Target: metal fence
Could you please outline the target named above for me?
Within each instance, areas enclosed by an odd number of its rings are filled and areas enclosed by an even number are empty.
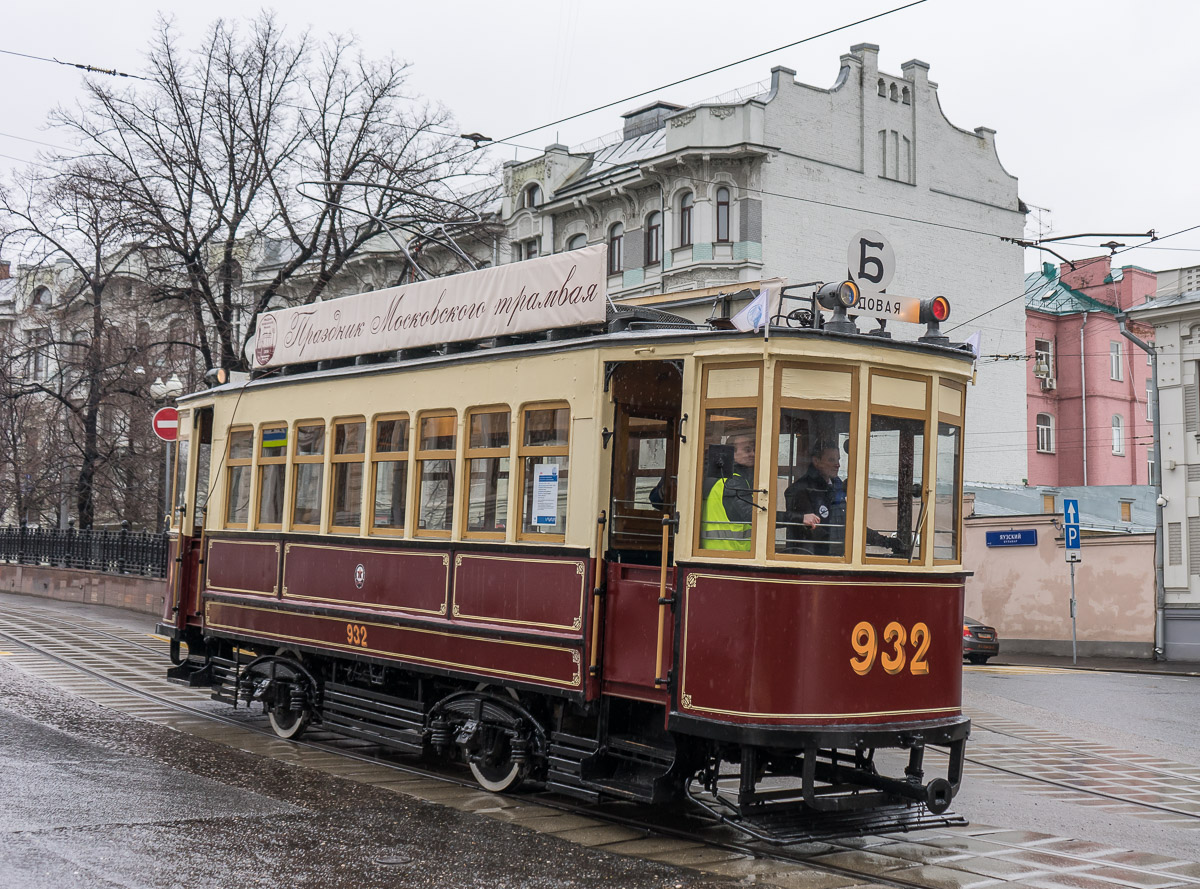
[[[120,530],[89,530],[49,528],[0,527],[0,563],[82,569],[107,573],[166,578],[169,534],[164,533],[134,532],[125,527]]]

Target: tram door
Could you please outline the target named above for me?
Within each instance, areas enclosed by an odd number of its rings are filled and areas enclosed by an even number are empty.
[[[667,686],[655,684],[659,646],[659,596],[662,565],[667,560],[667,592],[674,590],[673,533],[668,532],[666,552],[663,547],[663,517],[674,516],[677,490],[678,434],[682,396],[682,368],[674,361],[649,361],[621,363],[610,380],[615,409],[612,445],[612,472],[603,666],[603,681],[605,693],[643,700],[667,702]],[[673,622],[667,619],[662,628],[662,673],[670,667],[673,642]]]
[[[209,475],[211,463],[213,413],[211,408],[196,409],[189,439],[179,440],[176,477],[176,507],[179,524],[176,555],[171,567],[172,614],[165,616],[179,628],[199,621],[204,529],[210,480]]]

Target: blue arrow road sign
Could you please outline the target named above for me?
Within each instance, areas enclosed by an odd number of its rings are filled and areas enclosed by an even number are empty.
[[[1076,525],[1080,522],[1079,514],[1078,501],[1074,499],[1064,499],[1063,504],[1063,514],[1066,525]]]
[[[1068,550],[1078,550],[1080,547],[1080,530],[1078,525],[1067,524],[1064,529],[1065,533],[1065,548]]]

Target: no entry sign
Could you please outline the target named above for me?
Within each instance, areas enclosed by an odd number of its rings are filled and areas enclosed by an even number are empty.
[[[175,442],[178,437],[179,417],[177,409],[173,407],[163,407],[155,413],[152,422],[152,427],[156,436],[167,442]]]

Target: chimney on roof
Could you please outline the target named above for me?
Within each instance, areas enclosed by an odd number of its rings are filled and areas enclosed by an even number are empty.
[[[623,140],[629,140],[645,134],[653,132],[665,126],[665,121],[668,116],[682,110],[683,106],[660,101],[621,115],[624,120],[623,133]]]

